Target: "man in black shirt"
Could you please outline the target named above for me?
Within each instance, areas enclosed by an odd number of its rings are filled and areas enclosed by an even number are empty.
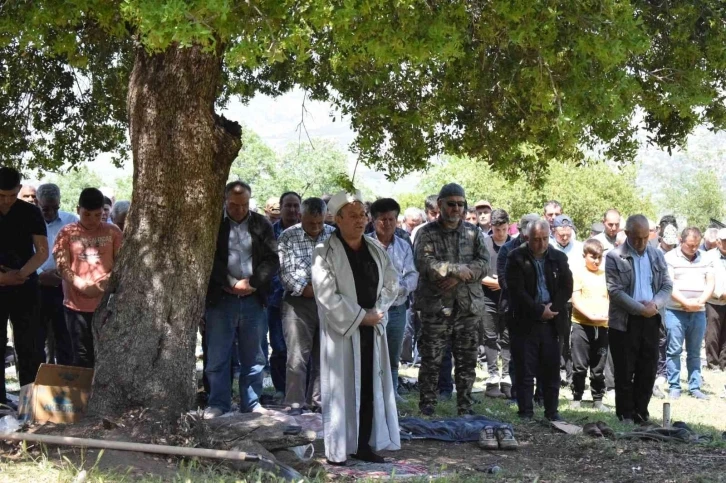
[[[45,262],[49,254],[45,222],[40,211],[36,206],[17,198],[21,188],[19,171],[3,166],[0,170],[0,342],[7,339],[7,319],[13,324],[14,342],[17,358],[16,365],[21,386],[33,382],[38,368],[43,358],[42,348],[36,342],[36,332],[38,328],[39,293],[37,269]],[[6,403],[5,376],[3,371],[0,389],[0,403]]]

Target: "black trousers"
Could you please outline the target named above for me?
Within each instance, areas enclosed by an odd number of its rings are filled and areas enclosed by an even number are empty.
[[[361,368],[360,367],[361,375],[360,409],[359,415],[358,453],[370,451],[370,440],[372,432],[372,426],[374,410],[373,401],[373,374],[374,340],[374,328],[367,326],[359,326],[360,334]]]
[[[93,368],[95,363],[94,344],[93,339],[92,326],[93,312],[80,312],[64,307],[67,324],[71,339],[73,355],[72,366]]]
[[[63,292],[61,286],[54,287],[40,286],[41,311],[38,346],[41,352],[45,349],[42,355],[45,362],[63,365],[71,365],[73,361],[72,343],[65,318],[63,302]]]
[[[726,305],[722,305],[706,304],[706,309],[707,325],[705,335],[705,344],[707,363],[711,368],[719,368],[726,371]]]
[[[572,323],[571,346],[573,368],[572,387],[573,399],[577,401],[581,400],[584,393],[588,368],[590,372],[590,385],[592,396],[594,401],[602,400],[605,394],[605,380],[604,371],[606,367],[608,356],[608,329],[604,327],[597,327]]]
[[[502,361],[502,378],[509,376],[509,366],[511,358],[511,352],[509,334],[503,314],[493,313],[486,310],[482,317],[482,321],[484,336],[484,342],[487,365],[487,369],[490,376],[499,376],[499,371],[497,362],[500,356]]]
[[[547,323],[535,320],[529,333],[523,335],[520,331],[510,333],[511,338],[512,358],[514,362],[516,396],[519,409],[518,414],[524,417],[531,417],[534,413],[534,383],[537,378],[537,385],[542,391],[546,418],[557,414],[560,384],[559,371],[560,356],[559,349],[559,338],[553,322]]]
[[[0,341],[7,341],[7,321],[12,322],[14,341],[14,346],[17,358],[16,363],[20,386],[34,382],[39,367],[42,361],[42,350],[37,345],[39,324],[39,290],[37,280],[31,280],[22,285],[0,288]],[[0,403],[6,403],[5,371],[3,370],[0,391]]]
[[[616,413],[619,419],[631,419],[637,422],[643,422],[649,419],[648,405],[650,401],[658,364],[658,356],[659,332],[661,323],[659,315],[649,318],[630,315],[628,319],[627,331],[623,331],[610,328],[609,333],[610,346],[615,370]]]

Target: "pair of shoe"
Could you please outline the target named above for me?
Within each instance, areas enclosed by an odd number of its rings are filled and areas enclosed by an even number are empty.
[[[615,437],[615,433],[605,422],[599,421],[598,422],[588,423],[583,426],[583,433],[589,436],[600,438],[604,437],[613,438]]]
[[[484,395],[490,398],[501,399],[506,398],[506,394],[501,391],[498,383],[494,384],[487,384],[486,389]]]
[[[502,449],[503,450],[516,450],[519,445],[514,437],[510,428],[506,427],[500,427],[495,429],[493,426],[485,426],[480,433],[479,441],[478,444],[481,449],[490,450]]]

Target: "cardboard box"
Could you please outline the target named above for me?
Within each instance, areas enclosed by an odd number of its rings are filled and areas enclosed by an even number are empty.
[[[41,364],[36,377],[35,382],[21,387],[18,411],[19,420],[33,422],[75,423],[80,420],[86,412],[94,372],[93,369],[49,364]]]

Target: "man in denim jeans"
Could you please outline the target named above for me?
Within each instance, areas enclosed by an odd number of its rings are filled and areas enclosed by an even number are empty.
[[[235,181],[225,186],[225,207],[223,220],[220,225],[213,267],[208,290],[206,316],[207,365],[205,370],[210,386],[210,394],[203,418],[211,419],[227,412],[231,409],[230,361],[234,342],[234,334],[238,334],[240,370],[240,412],[266,412],[259,403],[259,396],[262,390],[264,360],[260,340],[266,314],[265,308],[270,282],[279,268],[276,240],[270,223],[261,215],[250,211],[249,204],[251,189],[245,182]]]
[[[706,328],[705,304],[710,298],[714,290],[714,272],[712,259],[699,250],[702,238],[700,230],[695,227],[688,227],[683,231],[681,244],[679,248],[672,250],[665,255],[669,275],[673,281],[673,287],[671,298],[666,307],[665,318],[667,333],[667,358],[666,367],[671,399],[678,399],[681,394],[680,376],[681,372],[681,356],[685,340],[687,354],[688,390],[692,397],[703,400],[708,399],[701,389],[700,349],[703,342]]]

